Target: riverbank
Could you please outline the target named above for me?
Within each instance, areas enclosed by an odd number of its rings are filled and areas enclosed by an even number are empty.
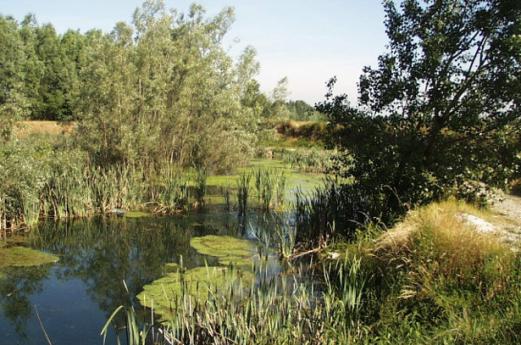
[[[259,279],[252,285],[235,275],[224,281],[213,278],[211,283],[204,279],[198,278],[208,291],[220,291],[216,294],[205,293],[204,302],[200,302],[200,289],[197,297],[179,287],[184,275],[178,268],[168,282],[177,286],[178,295],[171,295],[174,307],[165,309],[164,293],[149,296],[159,298],[163,317],[161,327],[168,343],[214,344],[216,339],[223,342],[269,344],[275,343],[344,344],[517,344],[521,339],[516,329],[521,323],[521,268],[519,255],[511,244],[505,242],[501,234],[483,230],[482,224],[500,225],[498,213],[478,209],[458,201],[446,201],[419,208],[406,216],[404,220],[388,231],[372,226],[361,230],[354,241],[332,243],[319,254],[319,260],[292,261],[290,268],[266,279]],[[209,267],[201,276],[224,275]],[[263,267],[259,262],[253,269],[257,277],[262,277]],[[188,269],[186,279],[194,279]],[[147,305],[154,306],[153,300],[148,299]],[[146,289],[140,298],[147,299]],[[482,223],[472,223],[476,219],[481,219]],[[218,250],[209,255],[220,255]],[[304,278],[314,277],[311,281]]]

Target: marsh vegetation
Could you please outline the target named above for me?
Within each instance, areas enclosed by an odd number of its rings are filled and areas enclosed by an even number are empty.
[[[507,1],[476,0],[384,2],[389,50],[378,58],[377,68],[365,67],[359,83],[360,99],[356,106],[334,91],[336,79],[331,79],[325,100],[313,108],[302,101],[288,101],[288,78],[281,79],[270,96],[261,91],[257,77],[259,66],[254,48],[248,46],[238,58],[233,58],[222,42],[235,17],[231,7],[209,17],[200,5],[192,5],[187,13],[168,10],[161,0],[148,0],[134,12],[132,23],[117,23],[109,34],[99,30],[56,32],[51,24],[40,25],[32,15],[20,21],[0,15],[0,132],[0,333],[8,343],[37,342],[43,332],[52,344],[106,342],[116,344],[517,344],[521,342],[521,259],[517,237],[506,240],[496,229],[521,225],[521,221],[488,209],[499,191],[518,193],[521,174],[520,4]]]

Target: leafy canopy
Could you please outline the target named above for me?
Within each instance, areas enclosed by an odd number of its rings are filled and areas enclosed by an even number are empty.
[[[404,0],[398,7],[394,1],[385,1],[387,35],[389,39],[388,51],[378,58],[378,67],[365,67],[359,83],[360,108],[350,106],[345,95],[334,97],[330,91],[325,102],[319,105],[319,109],[328,115],[337,131],[331,138],[331,144],[347,149],[354,154],[355,163],[348,171],[359,183],[381,192],[391,206],[398,207],[399,202],[422,203],[441,197],[453,186],[465,180],[476,180],[502,187],[517,169],[516,156],[520,150],[521,58],[521,5],[520,1],[480,0]],[[332,91],[334,79],[329,84]]]

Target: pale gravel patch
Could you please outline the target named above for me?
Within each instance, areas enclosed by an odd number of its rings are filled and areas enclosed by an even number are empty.
[[[521,197],[510,195],[504,195],[501,199],[493,204],[492,210],[501,215],[497,217],[502,221],[497,225],[499,234],[506,242],[519,245],[521,244]]]
[[[496,226],[476,216],[467,213],[463,213],[459,215],[459,217],[462,221],[476,229],[478,232],[483,233],[492,233],[496,232]]]

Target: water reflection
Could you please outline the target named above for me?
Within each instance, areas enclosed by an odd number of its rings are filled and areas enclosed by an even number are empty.
[[[42,291],[42,281],[49,275],[49,265],[39,267],[17,268],[18,269],[10,268],[3,271],[4,276],[0,281],[0,310],[2,310],[5,317],[13,325],[16,332],[21,338],[27,338],[26,325],[33,313],[33,309],[29,297],[34,294],[38,293]]]
[[[115,218],[100,218],[62,223],[45,223],[28,236],[27,245],[60,256],[60,261],[54,265],[23,269],[12,268],[4,272],[5,278],[0,281],[0,330],[3,334],[2,341],[15,344],[44,344],[43,337],[34,317],[33,305],[37,305],[45,325],[54,345],[65,344],[89,344],[100,343],[99,332],[103,324],[116,307],[135,302],[135,296],[141,291],[143,286],[164,275],[165,263],[182,261],[187,268],[208,264],[217,265],[217,259],[199,254],[190,246],[190,238],[209,234],[238,236],[244,234],[239,226],[236,215],[228,213],[201,213],[189,216],[170,218],[141,218],[137,219]],[[251,216],[248,220],[249,228],[269,227],[269,221],[261,221],[262,217]],[[123,280],[128,288],[127,293]]]

